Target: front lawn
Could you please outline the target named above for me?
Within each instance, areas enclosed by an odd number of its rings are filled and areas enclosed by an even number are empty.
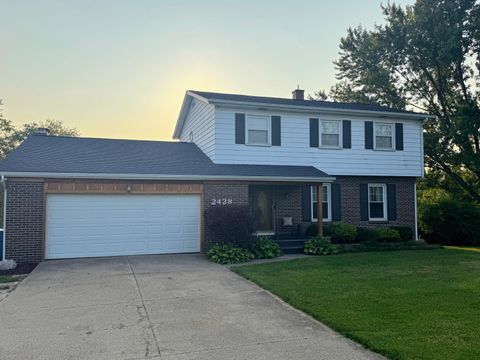
[[[317,257],[265,264],[237,266],[233,270],[277,295],[295,307],[309,314],[338,331],[366,346],[393,359],[480,359],[480,256],[478,252],[442,249],[430,251],[409,251],[344,254],[325,257]]]

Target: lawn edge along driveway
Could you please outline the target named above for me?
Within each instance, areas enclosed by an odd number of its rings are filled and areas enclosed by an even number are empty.
[[[480,358],[480,345],[477,335],[480,329],[480,254],[468,251],[440,249],[431,251],[404,251],[343,254],[327,257],[312,257],[282,262],[234,267],[232,270],[274,294],[289,304],[313,317],[336,331],[374,351],[394,359],[463,359]]]

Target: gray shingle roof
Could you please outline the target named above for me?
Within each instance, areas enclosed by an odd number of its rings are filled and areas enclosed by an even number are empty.
[[[214,164],[194,143],[175,142],[126,140],[33,135],[28,138],[15,150],[8,155],[5,160],[0,162],[0,173],[48,173],[115,174],[157,175],[181,176],[260,177],[321,178],[329,175],[313,167],[307,166],[242,165],[232,165]]]
[[[401,109],[397,109],[373,104],[347,103],[328,101],[304,100],[297,100],[286,98],[256,96],[232,94],[219,93],[191,90],[188,91],[198,95],[208,100],[217,100],[256,103],[287,106],[300,106],[316,108],[322,108],[341,109],[354,110],[371,111],[388,112],[408,114],[424,115],[427,116],[427,114],[422,114]]]

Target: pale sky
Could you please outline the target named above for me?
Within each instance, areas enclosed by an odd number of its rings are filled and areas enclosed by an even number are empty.
[[[184,94],[187,89],[269,96],[289,97],[297,84],[309,94],[319,89],[328,89],[335,81],[335,70],[332,61],[337,58],[339,41],[349,27],[361,24],[370,28],[383,21],[379,0],[319,0],[315,1],[269,0],[213,1],[163,0],[0,0],[0,98],[4,102],[3,115],[18,125],[50,118],[61,120],[67,125],[79,129],[82,136],[139,139],[170,140]],[[412,4],[413,0],[397,0],[397,4]]]

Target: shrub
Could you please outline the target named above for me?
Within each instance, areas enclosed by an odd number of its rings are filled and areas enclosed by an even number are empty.
[[[252,245],[252,252],[255,258],[261,259],[265,259],[274,258],[282,255],[283,254],[281,249],[277,242],[267,237],[259,237]]]
[[[478,204],[457,198],[440,189],[429,189],[422,192],[419,197],[419,223],[422,234],[428,242],[452,245],[480,245],[480,207]]]
[[[372,244],[380,242],[397,242],[402,241],[400,235],[399,231],[395,229],[382,227],[374,228],[358,227],[357,230],[356,242],[361,243]]]
[[[306,230],[305,235],[309,236],[313,236],[313,237],[318,235],[318,226],[316,222],[313,222],[309,224]],[[324,236],[330,236],[332,227],[330,223],[324,223],[323,226],[324,232]]]
[[[373,243],[351,244],[341,244],[337,246],[340,253],[360,252],[381,251],[411,250],[431,250],[440,249],[443,247],[439,245],[426,244],[426,242],[419,240],[420,241],[411,240],[411,241],[395,243]]]
[[[334,243],[350,243],[354,242],[357,235],[357,230],[355,226],[347,224],[340,223],[336,223],[331,225],[330,233],[331,241]]]
[[[245,245],[251,238],[251,234],[257,230],[258,218],[254,210],[253,210],[248,206],[215,206],[207,210],[205,214],[206,225],[207,229],[213,233],[213,242],[218,243],[231,243],[235,245]]]
[[[357,235],[355,241],[358,243],[372,243],[377,242],[378,235],[374,228],[370,228],[362,227],[358,227],[357,230]]]
[[[206,254],[209,260],[216,263],[223,264],[232,264],[244,262],[248,261],[254,258],[253,254],[249,251],[240,247],[236,247],[231,244],[223,244],[221,245],[214,245]]]
[[[399,231],[390,228],[386,228],[380,227],[382,228],[377,228],[373,231],[376,233],[376,241],[379,242],[388,242],[386,243],[395,242],[400,242],[401,240]]]
[[[414,239],[414,232],[412,228],[407,226],[392,226],[394,227],[390,227],[390,228],[398,231],[400,235],[401,241],[410,241]]]
[[[323,237],[318,236],[314,238],[306,241],[304,250],[305,254],[314,255],[332,255],[337,253],[338,251],[337,247],[331,243],[330,238],[325,236]]]

